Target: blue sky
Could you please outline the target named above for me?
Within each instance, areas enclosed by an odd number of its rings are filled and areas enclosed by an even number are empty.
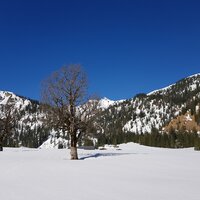
[[[88,0],[28,0],[7,0],[0,3],[0,90],[5,90],[12,91],[18,94],[36,99],[40,99],[40,89],[41,81],[46,78],[49,74],[64,65],[74,63],[78,63],[82,65],[87,73],[89,78],[89,92],[110,98],[115,100],[129,98],[133,97],[137,93],[146,92],[166,86],[184,77],[200,72],[200,1],[188,0]]]

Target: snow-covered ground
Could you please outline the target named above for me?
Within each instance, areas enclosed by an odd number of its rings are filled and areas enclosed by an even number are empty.
[[[192,149],[179,149],[177,150],[146,147],[131,143],[125,144],[119,146],[120,150],[111,149],[105,150],[79,150],[80,161],[73,161],[69,160],[69,150],[65,149],[61,150],[55,149],[30,149],[22,148],[16,149],[6,148],[4,152],[0,152],[0,199],[3,200],[94,200],[200,200],[200,152],[196,152]]]

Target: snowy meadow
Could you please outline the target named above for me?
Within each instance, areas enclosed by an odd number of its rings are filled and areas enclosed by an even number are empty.
[[[199,200],[200,196],[200,157],[199,152],[194,151],[192,148],[186,149],[166,149],[147,147],[132,143],[119,145],[119,150],[109,148],[106,150],[79,150],[79,156],[80,160],[70,160],[69,150],[65,149],[60,150],[56,149],[39,149],[17,148],[7,148],[2,152],[0,152],[0,178],[1,182],[0,191],[0,200],[53,200],[57,199],[76,200],[133,200]]]

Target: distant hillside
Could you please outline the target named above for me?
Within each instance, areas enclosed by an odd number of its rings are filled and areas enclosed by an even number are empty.
[[[19,116],[19,120],[16,125],[14,132],[14,134],[10,134],[4,141],[4,146],[13,146],[38,147],[40,146],[45,148],[48,147],[57,147],[60,142],[64,144],[65,147],[67,143],[67,138],[60,138],[61,135],[44,124],[42,119],[45,115],[41,108],[39,101],[33,100],[22,96],[16,95],[14,93],[6,91],[0,91],[0,119],[4,114],[4,108],[8,103],[13,105],[12,109],[17,111]],[[104,98],[99,100],[98,107],[99,110],[102,111],[106,110],[110,106],[117,104],[122,101],[114,101]]]
[[[195,75],[185,78],[169,86],[152,92],[148,94],[139,94],[130,99],[118,101],[113,101],[106,98],[100,99],[98,107],[100,111],[96,117],[95,115],[96,123],[96,130],[91,130],[90,134],[93,138],[97,138],[100,140],[104,135],[106,138],[103,143],[113,143],[114,139],[116,144],[124,136],[132,138],[132,135],[151,134],[155,133],[163,134],[173,132],[177,133],[181,132],[190,133],[200,133],[200,74],[195,74]],[[34,100],[28,99],[10,92],[0,91],[0,106],[3,107],[7,102],[11,102],[15,105],[14,107],[20,114],[20,119],[16,127],[15,134],[5,140],[5,145],[10,146],[20,146],[37,147],[39,146],[48,139],[44,146],[54,146],[48,143],[48,141],[56,142],[53,140],[57,138],[55,131],[52,131],[50,127],[44,126],[42,119],[45,113],[42,112],[39,102]],[[0,109],[0,117],[2,111]],[[62,141],[59,138],[58,141]]]
[[[37,147],[39,146],[47,139],[49,135],[50,129],[49,131],[48,127],[44,127],[42,120],[43,114],[41,110],[40,105],[38,101],[33,100],[20,96],[18,96],[11,92],[4,91],[0,91],[0,106],[1,110],[0,113],[0,117],[3,116],[3,109],[6,104],[13,104],[12,109],[17,111],[18,116],[19,114],[19,119],[15,127],[14,134],[10,135],[6,138],[4,142],[4,146],[16,146]]]
[[[186,132],[199,131],[198,127],[200,124],[200,74],[195,74],[195,75],[185,78],[179,81],[174,84],[159,90],[156,90],[148,94],[139,94],[134,97],[116,105],[111,106],[107,109],[98,117],[98,121],[100,125],[99,133],[113,138],[113,135],[126,134],[144,134],[148,133],[150,134],[156,130],[161,133],[168,132],[167,126],[175,119],[179,116],[184,115],[188,112],[193,116],[191,119],[195,125],[196,129],[191,129],[191,123],[186,123],[184,127]],[[181,126],[174,126],[176,132],[180,131]]]

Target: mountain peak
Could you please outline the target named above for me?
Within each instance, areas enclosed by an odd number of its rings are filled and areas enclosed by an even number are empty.
[[[99,103],[99,107],[102,109],[106,109],[110,106],[115,104],[115,101],[111,100],[106,97],[105,97],[101,99],[100,99]]]

